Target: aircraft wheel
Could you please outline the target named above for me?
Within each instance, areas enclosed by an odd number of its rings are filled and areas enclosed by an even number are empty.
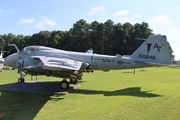
[[[19,83],[23,83],[25,81],[24,78],[19,78],[18,81]]]
[[[70,79],[70,83],[73,84],[77,84],[78,80],[76,79]]]
[[[66,81],[61,81],[60,84],[60,88],[63,89],[68,89],[69,87],[69,83]]]

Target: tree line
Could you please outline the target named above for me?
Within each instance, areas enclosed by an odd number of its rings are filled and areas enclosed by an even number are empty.
[[[138,23],[137,23],[133,25],[131,23],[127,22],[123,24],[119,23],[116,24],[111,20],[110,19],[103,23],[96,21],[89,23],[82,19],[81,19],[72,25],[74,26],[67,31],[63,31],[57,30],[51,31],[45,30],[47,31],[41,31],[32,35],[15,35],[11,33],[7,34],[0,35],[0,37],[4,39],[6,41],[4,42],[0,42],[0,50],[4,50],[11,51],[11,53],[16,52],[16,51],[13,47],[9,47],[8,44],[15,44],[21,49],[26,46],[33,45],[38,45],[51,47],[65,50],[83,52],[87,51],[89,48],[93,48],[94,52],[94,53],[101,54],[105,54],[112,55],[116,54],[125,55],[130,55],[144,42],[138,38],[144,39],[148,38],[151,35],[153,35],[153,31],[146,22]],[[170,50],[171,56],[173,59],[174,57],[172,53],[174,53],[173,52],[170,45],[171,52]]]

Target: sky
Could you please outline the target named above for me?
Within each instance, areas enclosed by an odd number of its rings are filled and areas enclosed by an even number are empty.
[[[167,39],[171,46],[176,60],[180,60],[180,7],[180,0],[118,0],[0,0],[0,34],[5,34],[12,33],[16,35],[32,35],[35,33],[39,33],[39,31],[48,30],[48,31],[57,30],[68,30],[74,26],[72,25],[81,19],[85,19],[88,24],[94,21],[103,22],[103,23],[110,19],[115,23],[122,23],[129,22],[132,24],[146,22],[148,23],[154,34],[159,34],[166,35]]]

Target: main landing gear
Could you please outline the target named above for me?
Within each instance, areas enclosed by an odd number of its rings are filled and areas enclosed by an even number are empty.
[[[76,79],[70,79],[70,82],[69,82],[65,79],[63,79],[60,83],[60,88],[63,89],[68,89],[70,84],[77,84],[78,80]]]

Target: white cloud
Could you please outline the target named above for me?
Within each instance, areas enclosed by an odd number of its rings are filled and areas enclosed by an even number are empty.
[[[34,24],[34,28],[39,29],[45,29],[49,26],[55,26],[56,24],[57,23],[52,21],[47,17],[42,17],[38,22],[35,26]]]
[[[133,13],[133,17],[141,17],[141,15],[136,13]]]
[[[180,10],[180,6],[179,7],[178,5],[177,10]]]
[[[159,23],[158,24],[160,23],[163,24],[161,23],[165,24],[163,23],[170,24],[170,20],[171,21],[169,17],[165,15],[160,15],[158,16],[153,20],[150,21],[151,24],[155,24]]]
[[[2,9],[0,9],[0,14],[2,11]]]
[[[50,26],[52,26],[56,25],[56,22],[54,22],[48,19],[50,18],[46,17],[43,17],[43,21],[45,25],[46,24]]]
[[[100,6],[92,8],[90,12],[88,13],[91,15],[96,14],[98,12],[104,12],[105,11],[105,8],[103,6]],[[104,13],[102,14],[106,15]]]
[[[123,16],[127,14],[128,12],[128,10],[124,10],[114,13],[114,16]]]
[[[149,20],[148,22],[150,26],[150,27],[155,28],[153,30],[155,34],[166,34],[167,32],[167,30],[169,30],[173,28],[173,25],[171,21],[171,18],[165,15],[160,15],[158,16],[154,19],[153,20]]]
[[[28,19],[24,18],[20,18],[22,19],[19,21],[19,24],[29,24],[34,22],[35,20],[35,18],[33,17]]]

